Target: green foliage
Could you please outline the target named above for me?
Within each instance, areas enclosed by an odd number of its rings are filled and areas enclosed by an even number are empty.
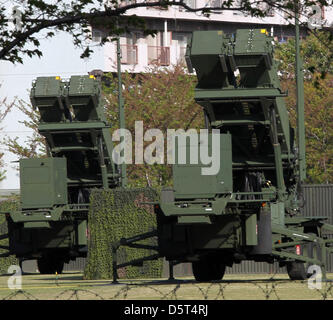
[[[196,84],[196,76],[186,74],[185,67],[180,64],[169,68],[161,69],[157,67],[152,67],[147,73],[134,75],[129,73],[124,73],[122,77],[126,128],[131,132],[134,141],[136,121],[143,121],[143,133],[150,129],[160,129],[164,138],[164,159],[167,159],[167,129],[182,129],[187,130],[191,128],[198,129],[204,127],[204,122],[202,109],[194,100],[194,88]],[[127,165],[127,169],[129,185],[133,187],[142,187],[149,186],[155,188],[171,184],[172,175],[171,166],[165,163],[151,165],[145,164],[135,164],[135,151],[133,142],[132,161],[133,165]],[[106,101],[106,114],[114,129],[119,128],[118,113],[117,80],[110,74],[107,82],[110,85],[104,86],[104,90]],[[143,142],[144,151],[152,143],[150,142]]]
[[[18,141],[18,137],[13,138],[11,137],[5,137],[2,142],[8,149],[8,151],[21,158],[45,157],[47,152],[46,143],[45,137],[39,134],[38,128],[40,116],[38,109],[34,109],[31,105],[21,100],[14,104],[14,105],[21,113],[25,115],[27,120],[19,121],[18,122],[24,125],[28,129],[32,130],[32,135],[28,137],[23,146]]]
[[[6,176],[6,170],[3,169],[4,165],[4,163],[3,159],[4,153],[2,152],[0,152],[0,181],[4,180]]]
[[[300,53],[303,60],[303,65],[304,75],[306,79],[316,79],[323,78],[327,74],[333,73],[333,33],[328,31],[313,31],[304,39],[300,43]],[[279,44],[276,45],[276,50],[275,57],[279,63],[278,67],[281,73],[283,79],[294,78],[295,58],[295,41],[293,37],[285,43]]]
[[[314,183],[318,184],[325,183],[333,183],[333,106],[333,74],[329,74],[325,79],[321,79],[318,75],[317,80],[309,81],[304,82],[305,99],[305,122],[306,144],[306,152],[308,183]]]
[[[328,32],[320,31],[311,34],[301,42],[301,52],[304,63],[304,98],[305,120],[306,147],[307,183],[333,183],[333,107],[333,41],[332,34]],[[276,57],[279,61],[279,66],[282,80],[281,84],[283,89],[288,91],[288,96],[286,99],[286,104],[289,111],[291,123],[295,128],[296,122],[296,90],[294,73],[295,55],[295,41],[292,39],[286,43],[278,45],[276,49]]]
[[[7,98],[3,98],[0,102],[0,123],[5,118],[12,108],[13,107],[13,103],[9,103],[7,102]],[[0,181],[2,181],[6,176],[5,177],[6,171],[2,168],[4,167],[4,163],[3,159],[4,153],[2,152],[0,152]],[[3,128],[0,128],[0,132],[2,129]],[[1,84],[0,86],[1,88]]]
[[[306,147],[308,182],[311,183],[333,183],[333,99],[333,75],[332,73],[324,79],[318,78],[315,85],[309,81],[305,83],[305,123],[307,144]]]
[[[89,236],[88,257],[84,274],[84,279],[108,279],[112,278],[112,249],[111,244],[124,238],[150,231],[156,228],[156,220],[152,205],[142,204],[142,202],[150,202],[156,200],[157,194],[154,190],[149,188],[133,189],[126,189],[118,188],[111,190],[94,190],[91,195],[91,203],[88,220]],[[156,278],[161,277],[162,269],[162,259],[153,261],[145,262],[142,267],[128,267],[117,270],[120,278]],[[125,247],[121,247],[118,251],[118,263],[120,263],[156,253],[155,251],[136,249]],[[145,244],[156,245],[155,241],[147,239],[139,242]]]
[[[10,199],[6,200],[0,202],[0,212],[6,211],[17,210],[19,205],[19,200],[15,197]],[[11,265],[18,265],[18,260],[14,257],[16,256],[8,256],[10,257],[0,258],[0,274],[4,274],[7,273],[8,267]],[[0,235],[6,234],[8,233],[7,222],[4,214],[0,213]],[[8,246],[8,239],[2,239],[4,240],[0,240],[0,246]],[[8,251],[0,248],[0,254],[5,253]]]

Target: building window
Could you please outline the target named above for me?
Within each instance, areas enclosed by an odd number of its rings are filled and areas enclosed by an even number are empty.
[[[186,46],[182,46],[180,47],[179,48],[179,61],[182,65],[186,65],[186,63],[185,56],[187,47]]]
[[[183,2],[189,7],[193,9],[195,9],[197,4],[196,5],[196,0],[184,0]],[[179,7],[179,11],[187,11],[186,9],[180,6]]]
[[[207,4],[211,7],[221,7],[222,5],[222,0],[209,0]]]
[[[137,1],[135,0],[120,0],[119,2],[118,0],[119,6],[119,7],[123,7],[129,5],[137,3]]]
[[[134,32],[130,33],[127,33],[120,38],[121,61],[122,64],[131,64],[133,65],[138,63],[138,49],[136,44],[139,36],[139,34],[138,34]]]
[[[232,4],[232,8],[236,8],[235,9],[242,7],[242,1],[240,0],[234,0]],[[244,15],[244,13],[243,13],[239,10],[235,10],[234,12],[233,10],[233,15]]]
[[[223,3],[223,0],[210,0],[209,6],[210,5],[212,7],[222,7]],[[222,14],[223,12],[224,11],[216,10],[215,11],[211,11],[215,14]]]
[[[148,64],[153,65],[167,66],[170,65],[170,49],[169,47],[155,46],[148,46]]]
[[[266,16],[271,17],[275,16],[275,12],[273,7],[268,4],[266,4],[266,6],[265,10]]]
[[[260,10],[264,13],[265,13],[266,16],[271,17],[275,16],[274,7],[273,8],[270,4],[263,2],[262,2],[258,4],[257,7]]]
[[[92,28],[91,37],[92,35],[92,41],[95,42],[101,42],[102,40],[103,34],[104,36],[103,32],[94,28]]]
[[[138,53],[137,46],[135,45],[120,44],[121,54],[121,63],[124,64],[137,64],[138,62]]]
[[[179,61],[184,64],[185,64],[185,56],[187,45],[191,36],[191,33],[187,32],[173,32],[172,35],[172,40],[173,44],[175,44],[177,48],[177,55],[178,61]]]

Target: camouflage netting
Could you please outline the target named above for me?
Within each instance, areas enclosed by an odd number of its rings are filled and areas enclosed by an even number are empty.
[[[123,238],[129,237],[151,231],[156,228],[156,219],[152,205],[142,204],[142,202],[150,202],[157,199],[157,195],[156,191],[150,188],[132,189],[124,189],[119,188],[111,190],[96,190],[92,192],[90,200],[91,204],[88,221],[89,236],[88,257],[84,273],[84,279],[112,279],[112,248],[111,244]],[[145,262],[142,267],[135,267],[131,266],[117,270],[119,278],[160,278],[162,274],[163,259],[153,261]],[[126,247],[121,247],[118,251],[118,264],[127,261],[149,255],[156,254],[156,251],[152,250],[137,249]],[[138,242],[144,244],[157,245],[157,239],[153,238]]]
[[[0,274],[6,274],[10,265],[18,265],[18,261],[15,257],[15,256],[4,257],[0,257]],[[0,212],[6,211],[17,210],[18,208],[18,200],[6,200],[0,202]],[[0,235],[7,234],[8,231],[6,219],[4,214],[0,213]],[[8,246],[8,239],[2,239],[4,240],[0,240],[0,246]],[[9,250],[0,248],[0,254],[5,253]]]

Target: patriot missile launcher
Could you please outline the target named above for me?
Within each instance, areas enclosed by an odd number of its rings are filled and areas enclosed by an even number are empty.
[[[38,109],[40,114],[39,133],[45,138],[47,149],[47,157],[20,160],[20,185],[21,193],[19,210],[6,213],[8,225],[9,249],[8,254],[13,254],[20,259],[37,259],[39,271],[43,273],[61,273],[64,263],[87,255],[87,223],[89,207],[89,193],[94,188],[113,188],[120,185],[118,168],[111,158],[113,149],[110,128],[105,117],[101,95],[100,81],[96,80],[94,76],[72,76],[68,81],[64,81],[57,77],[39,77],[33,84],[30,97],[33,107]]]
[[[157,229],[154,235],[158,237],[158,245],[155,249],[160,257],[165,257],[172,265],[184,262],[192,262],[194,276],[198,281],[221,280],[226,268],[246,260],[272,263],[277,262],[280,267],[286,266],[290,279],[305,279],[316,270],[324,276],[332,242],[326,235],[333,232],[333,226],[326,223],[323,217],[302,217],[302,175],[300,169],[304,168],[304,159],[300,159],[297,149],[305,145],[297,145],[296,140],[304,144],[304,139],[296,138],[295,130],[291,126],[284,99],[287,95],[280,87],[277,64],[273,57],[274,47],[273,39],[265,29],[242,29],[229,36],[220,31],[195,31],[187,48],[186,60],[189,71],[195,70],[197,78],[195,100],[202,108],[206,121],[206,129],[211,133],[206,148],[210,154],[218,150],[219,171],[214,174],[202,174],[208,164],[201,161],[193,163],[188,155],[201,159],[191,148],[195,144],[189,136],[185,141],[177,137],[175,146],[176,162],[173,166],[173,187],[162,190],[159,204],[154,204],[157,217]],[[134,246],[134,242],[153,235],[149,233],[123,240],[114,245],[114,254],[120,245]],[[181,152],[187,155],[182,162],[177,160]],[[302,110],[298,110],[299,120],[304,121]],[[213,144],[213,136],[219,135],[218,143]],[[114,263],[114,269],[128,265]],[[309,269],[310,264],[318,267]],[[114,271],[114,280],[118,275]],[[200,140],[199,145],[206,143]]]

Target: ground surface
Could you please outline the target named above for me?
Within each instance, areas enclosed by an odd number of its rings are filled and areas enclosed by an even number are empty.
[[[203,283],[195,282],[192,277],[179,278],[169,283],[167,279],[137,280],[120,280],[118,284],[113,284],[111,280],[84,280],[81,273],[72,272],[59,275],[26,274],[22,276],[21,288],[9,289],[8,283],[15,284],[10,275],[0,275],[0,300],[9,299],[67,300],[76,299],[80,300],[105,299],[137,299],[151,300],[170,299],[199,300],[203,299],[216,300],[266,300],[298,300],[309,299],[314,300],[333,299],[333,274],[328,274],[328,281],[321,283],[321,288],[310,289],[308,281],[290,281],[286,274],[267,275],[249,275],[229,274],[225,275],[222,281]]]

